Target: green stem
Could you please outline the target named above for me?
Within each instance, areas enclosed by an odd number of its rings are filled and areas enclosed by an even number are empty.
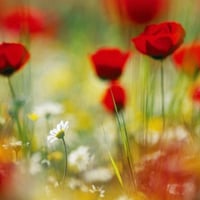
[[[14,101],[16,101],[16,96],[14,90],[14,89],[11,82],[10,77],[8,77],[8,83],[11,93],[13,100]]]
[[[198,126],[199,112],[198,108],[196,108],[194,103],[192,104],[191,113],[191,122],[190,127],[191,125],[191,131],[192,129],[191,133],[195,133],[195,129],[197,124]]]
[[[14,108],[14,119],[16,123],[18,131],[19,136],[23,143],[24,145],[25,141],[25,140],[22,129],[19,118],[18,114],[19,116],[18,108],[16,108],[18,109]],[[11,94],[13,101],[15,107],[17,105],[15,105],[17,100],[16,98],[16,95],[14,91],[14,89],[11,82],[10,78],[8,76],[8,83],[11,93]]]
[[[145,152],[147,150],[148,130],[149,114],[148,103],[149,105],[149,93],[148,95],[149,91],[147,90],[149,90],[147,85],[149,84],[146,84],[146,89],[144,93],[144,102],[145,100],[144,105],[144,113],[145,111],[144,120],[144,141],[143,146],[144,144],[144,148]]]
[[[118,143],[119,143],[121,147],[121,143],[120,140],[121,138],[122,142],[124,152],[123,152],[125,156],[127,163],[124,163],[124,159],[123,162],[124,165],[128,164],[129,172],[128,172],[132,182],[133,187],[135,188],[135,184],[134,171],[132,160],[132,154],[131,154],[129,141],[128,134],[125,123],[125,120],[122,112],[119,112],[113,95],[112,91],[111,89],[111,94],[115,110],[115,115],[119,131],[119,134],[120,138],[118,138]]]
[[[64,171],[62,181],[63,183],[65,179],[67,174],[68,158],[67,151],[66,143],[64,139],[64,138],[63,136],[62,141],[64,148],[65,159],[64,162]]]
[[[164,91],[164,72],[163,65],[163,61],[161,61],[161,71],[160,69],[161,77],[161,105],[162,113],[163,127],[163,132],[165,129],[165,103],[164,105],[165,101],[164,103],[165,96]]]
[[[134,189],[136,186],[135,178],[134,176],[135,172],[134,167],[133,158],[130,148],[130,144],[127,130],[124,117],[123,113],[121,111],[121,115],[122,123],[124,129],[125,139],[126,143],[125,143],[127,151],[126,155],[129,168],[131,177],[133,183]]]

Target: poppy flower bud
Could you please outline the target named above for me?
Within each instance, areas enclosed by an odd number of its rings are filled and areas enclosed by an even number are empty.
[[[115,113],[117,108],[117,111],[124,109],[126,102],[126,93],[124,88],[116,82],[112,82],[105,92],[102,99],[102,103],[106,110],[112,113]]]

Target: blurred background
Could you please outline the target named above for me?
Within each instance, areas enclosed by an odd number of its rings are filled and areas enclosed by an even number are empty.
[[[75,122],[76,131],[91,133],[103,119],[110,118],[101,106],[101,99],[107,83],[98,79],[95,74],[90,59],[91,54],[101,47],[116,47],[133,53],[133,59],[131,58],[128,63],[124,73],[120,80],[125,86],[128,92],[129,100],[126,109],[126,115],[128,123],[137,120],[141,112],[141,98],[143,98],[140,92],[145,85],[141,82],[145,74],[140,72],[140,66],[145,65],[151,65],[155,66],[158,64],[145,57],[141,63],[139,54],[131,43],[131,39],[143,31],[146,25],[153,23],[160,23],[166,21],[176,21],[182,24],[186,31],[185,43],[199,40],[200,26],[199,22],[200,12],[200,0],[189,1],[185,0],[150,0],[148,3],[144,0],[89,0],[85,1],[79,0],[57,0],[56,2],[52,0],[1,0],[0,7],[0,40],[3,42],[20,42],[24,43],[31,53],[31,58],[29,64],[22,70],[11,78],[19,98],[26,101],[27,114],[32,112],[35,106],[51,101],[61,103],[64,107],[64,118],[71,117]],[[1,96],[0,100],[1,106],[1,113],[4,115],[10,96],[7,85],[7,81],[4,77],[0,78]],[[177,77],[173,64],[169,58],[166,62],[170,67],[166,69],[166,87],[170,89]],[[137,123],[128,125],[134,130],[138,128]],[[171,81],[168,81],[168,73]]]
[[[101,105],[102,97],[109,83],[96,76],[91,60],[91,55],[102,47],[114,47],[131,53],[125,69],[119,81],[127,91],[127,104],[124,110],[124,115],[128,132],[130,138],[134,137],[133,144],[136,140],[137,145],[130,146],[138,162],[140,155],[140,141],[146,133],[146,127],[150,133],[158,133],[157,137],[162,132],[160,112],[160,83],[158,67],[158,62],[139,53],[131,42],[131,39],[141,33],[148,24],[170,21],[175,21],[182,24],[186,32],[184,44],[190,44],[199,41],[200,33],[200,0],[0,0],[0,42],[19,42],[24,44],[30,52],[31,58],[24,68],[12,76],[12,83],[18,99],[23,105],[23,112],[20,112],[20,116],[26,130],[32,140],[32,153],[39,152],[44,146],[46,149],[46,138],[50,130],[61,120],[70,120],[70,128],[66,141],[70,152],[81,145],[88,145],[96,157],[95,167],[110,164],[110,160],[105,152],[109,151],[114,152],[116,147],[115,143],[117,128],[116,122],[112,114],[108,113]],[[168,57],[164,62],[165,82],[165,95],[166,113],[168,114],[169,126],[172,138],[176,137],[175,130],[180,133],[179,124],[184,125],[184,133],[187,137],[190,130],[185,131],[188,120],[190,125],[191,117],[192,103],[188,96],[188,86],[191,82],[186,78],[180,79],[179,74],[172,59]],[[11,96],[8,85],[8,80],[4,77],[0,77],[0,131],[3,136],[13,136],[13,125],[9,113],[11,105]],[[177,107],[168,112],[173,101],[177,96],[181,102],[177,101]],[[148,102],[144,99],[148,96],[147,87],[151,93],[150,87],[155,87],[155,93],[151,94]],[[38,110],[46,116],[40,117],[34,115]],[[199,174],[199,162],[197,158],[196,170]],[[51,110],[51,118],[47,117],[49,106]],[[54,163],[58,169],[59,162],[55,158]],[[51,151],[57,149],[63,152],[59,145]],[[52,168],[56,174],[56,168],[52,164]],[[112,186],[106,181],[108,189]],[[151,100],[155,106],[149,105]],[[75,174],[72,169],[72,176]]]

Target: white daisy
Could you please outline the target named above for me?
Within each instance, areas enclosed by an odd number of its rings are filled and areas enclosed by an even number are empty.
[[[86,170],[92,162],[94,158],[95,157],[91,155],[89,151],[89,148],[86,146],[79,146],[79,147],[70,153],[68,159],[69,165],[75,170],[81,172]]]
[[[89,183],[96,182],[106,182],[112,179],[113,175],[113,173],[109,168],[103,167],[99,167],[97,168],[85,171],[84,175],[83,173],[83,179],[87,182],[91,182]]]
[[[40,117],[44,117],[47,118],[52,115],[58,115],[62,113],[63,112],[63,108],[61,104],[54,102],[46,102],[42,104],[35,107],[33,113],[34,113]]]
[[[103,187],[99,187],[99,186],[92,185],[90,190],[89,191],[89,192],[94,193],[98,193],[100,198],[103,198],[105,195],[105,189],[104,191]]]
[[[65,135],[65,131],[69,128],[69,123],[68,121],[64,122],[65,121],[60,121],[60,123],[58,123],[55,129],[50,130],[49,135],[47,138],[47,141],[50,143],[52,143],[59,139],[62,139],[64,136]]]

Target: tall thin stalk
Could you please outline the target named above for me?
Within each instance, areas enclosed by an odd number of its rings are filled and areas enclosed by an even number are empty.
[[[120,138],[118,138],[118,143],[121,139],[123,148],[123,152],[122,156],[125,156],[125,163],[123,159],[123,164],[127,165],[128,167],[128,172],[132,182],[132,186],[135,188],[136,186],[134,174],[133,158],[131,152],[130,147],[128,134],[126,126],[124,117],[122,112],[119,112],[113,95],[112,90],[111,92],[112,98],[115,109],[115,115],[118,127],[119,133]]]
[[[64,160],[64,169],[62,181],[63,183],[65,179],[67,174],[68,160],[67,150],[66,143],[64,139],[64,137],[60,138],[62,139],[62,141],[64,148],[65,159]]]
[[[19,136],[23,143],[24,145],[26,141],[26,139],[23,132],[19,118],[19,110],[18,105],[15,104],[17,104],[17,100],[16,95],[14,89],[12,85],[12,83],[9,77],[8,78],[8,83],[10,90],[12,98],[12,99],[14,106],[13,115],[14,113],[14,119],[16,123],[18,131]]]
[[[161,79],[161,105],[162,119],[162,126],[164,132],[165,128],[165,122],[166,124],[165,119],[165,103],[164,99],[165,100],[164,85],[164,73],[163,62],[161,59],[161,67],[160,71]]]

